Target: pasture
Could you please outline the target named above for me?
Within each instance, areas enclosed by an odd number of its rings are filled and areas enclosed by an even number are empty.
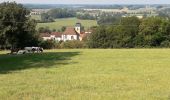
[[[59,50],[49,50],[42,54],[11,55],[5,55],[6,51],[0,51],[0,98],[3,100],[166,100],[170,99],[170,49],[63,49]]]
[[[41,16],[39,15],[31,15],[31,19],[40,20],[41,20]]]
[[[59,19],[55,19],[55,22],[45,23],[38,23],[37,28],[38,29],[40,27],[48,27],[52,30],[53,29],[60,30],[62,26],[74,27],[77,22],[80,22],[85,28],[86,29],[87,29],[93,26],[97,26],[97,21],[95,20],[80,20],[76,18],[61,18]]]

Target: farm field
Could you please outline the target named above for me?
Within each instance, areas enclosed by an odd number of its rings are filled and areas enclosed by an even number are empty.
[[[31,19],[40,20],[41,20],[41,16],[39,15],[31,15]]]
[[[47,23],[39,23],[38,22],[37,29],[40,27],[48,27],[52,30],[53,29],[60,30],[62,26],[74,27],[77,22],[80,22],[85,28],[86,29],[87,29],[93,26],[97,26],[97,21],[95,20],[82,20],[75,18],[61,18],[59,19],[55,19],[55,22]],[[39,17],[35,16],[36,19],[39,19],[37,18]]]
[[[6,51],[0,51],[0,98],[3,100],[166,100],[170,99],[170,49],[62,49],[58,50],[49,50],[42,54],[11,55],[5,55]]]

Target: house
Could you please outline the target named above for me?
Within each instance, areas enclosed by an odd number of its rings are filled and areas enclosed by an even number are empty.
[[[52,32],[51,34],[51,38],[56,41],[61,41],[62,39],[61,40],[62,34],[61,32]]]
[[[48,13],[46,12],[50,11],[50,9],[32,9],[30,13],[30,15],[40,15],[44,13]]]
[[[63,34],[62,35],[62,39],[63,41],[72,40],[78,40],[82,41],[83,39],[84,38],[85,38],[91,34],[92,32],[92,30],[90,30],[84,31],[82,28],[81,23],[76,23],[75,27],[67,27]]]
[[[76,28],[68,27],[67,27],[65,31],[64,31],[62,35],[62,39],[63,41],[72,40],[79,40],[79,35],[80,37],[79,33],[74,29]]]
[[[45,40],[51,40],[60,41],[75,40],[80,40],[81,41],[92,33],[92,30],[88,30],[86,31],[82,30],[82,28],[81,23],[76,23],[75,27],[66,27],[65,31],[62,33],[58,32],[54,32],[50,34],[46,33],[42,33],[41,37]]]
[[[50,40],[61,41],[61,37],[62,33],[58,32],[52,32],[51,34],[49,33],[42,33],[41,32],[40,37],[44,39],[42,40]]]

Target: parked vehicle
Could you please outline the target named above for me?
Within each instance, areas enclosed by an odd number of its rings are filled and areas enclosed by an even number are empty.
[[[33,53],[37,52],[38,53],[43,52],[43,48],[41,47],[25,47],[24,50],[26,50],[31,53]]]
[[[23,54],[30,53],[26,50],[20,50],[16,53],[19,54]]]

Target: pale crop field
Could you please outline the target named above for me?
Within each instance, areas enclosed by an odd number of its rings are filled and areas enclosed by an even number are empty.
[[[49,50],[42,54],[11,55],[6,55],[7,52],[0,51],[0,99],[5,100],[169,100],[170,98],[170,49],[63,49],[59,50]]]

